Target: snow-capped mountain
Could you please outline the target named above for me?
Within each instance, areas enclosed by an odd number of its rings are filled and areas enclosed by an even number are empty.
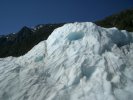
[[[103,28],[98,26],[93,23],[89,22],[85,22],[83,23],[70,23],[63,26],[54,30],[54,31],[48,38],[48,39],[41,42],[37,45],[32,48],[28,53],[23,56],[16,58],[12,57],[2,58],[0,60],[0,100],[133,100],[133,61],[133,34],[126,31],[121,31],[116,28]]]

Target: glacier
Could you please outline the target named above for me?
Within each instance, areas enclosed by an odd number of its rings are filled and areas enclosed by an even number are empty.
[[[52,34],[48,38],[48,39],[41,42],[35,46],[26,54],[22,56],[16,58],[14,57],[0,58],[0,100],[133,100],[133,39],[133,32],[128,32],[124,30],[119,30],[116,28],[105,28],[98,26],[93,23],[89,22],[76,22],[74,23],[68,23],[61,27],[54,30]]]

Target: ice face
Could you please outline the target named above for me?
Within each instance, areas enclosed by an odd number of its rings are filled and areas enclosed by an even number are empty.
[[[17,58],[11,57],[4,58],[0,58],[0,100],[133,100],[133,67],[133,47],[132,38],[131,34],[125,31],[121,31],[115,28],[103,28],[95,25],[95,24],[88,22],[83,23],[73,23],[67,24],[55,30],[49,37],[46,41],[43,41],[31,49],[28,53],[23,56]]]

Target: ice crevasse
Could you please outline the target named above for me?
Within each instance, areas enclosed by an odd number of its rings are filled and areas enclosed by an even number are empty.
[[[32,48],[28,53],[20,57],[16,58],[14,57],[0,58],[0,100],[133,100],[133,61],[133,32],[128,32],[124,30],[119,30],[116,28],[103,28],[94,24],[95,23],[87,22],[80,23],[74,22],[76,23],[68,23],[61,27],[54,30],[52,34],[48,38],[48,39],[41,42],[37,45]]]

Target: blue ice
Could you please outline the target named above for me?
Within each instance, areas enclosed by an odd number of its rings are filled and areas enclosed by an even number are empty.
[[[74,32],[70,33],[67,37],[67,39],[71,41],[78,40],[84,37],[84,33],[82,32]]]

